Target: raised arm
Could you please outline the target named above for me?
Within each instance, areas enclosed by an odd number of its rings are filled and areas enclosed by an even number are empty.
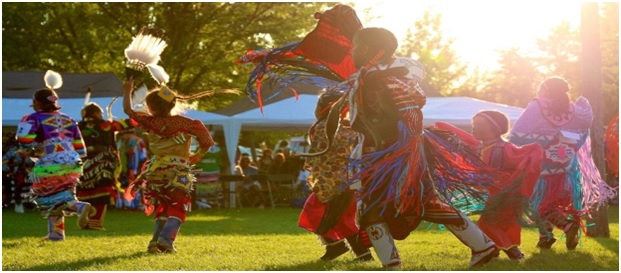
[[[134,116],[134,111],[132,108],[132,101],[131,94],[134,88],[134,80],[131,78],[125,81],[123,85],[123,109],[126,114],[130,117]]]

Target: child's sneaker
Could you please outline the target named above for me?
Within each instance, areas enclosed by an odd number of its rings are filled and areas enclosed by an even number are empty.
[[[173,247],[175,246],[169,245],[163,242],[158,240],[157,244],[156,245],[159,250],[164,253],[175,253],[178,251]]]
[[[495,246],[493,246],[479,253],[475,254],[472,255],[470,263],[470,267],[477,267],[482,265],[490,261],[491,259],[499,256],[499,249]]]
[[[150,241],[148,246],[147,248],[147,252],[150,253],[161,253],[160,249],[157,246],[157,241]]]

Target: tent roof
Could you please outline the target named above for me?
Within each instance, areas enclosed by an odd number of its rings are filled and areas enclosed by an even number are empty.
[[[122,83],[116,75],[112,73],[65,73],[59,72],[63,79],[63,85],[55,91],[57,91],[61,100],[65,98],[84,98],[88,87],[92,88],[91,98],[96,97],[109,97],[122,96]],[[45,88],[44,76],[47,71],[28,71],[10,72],[2,71],[2,98],[32,98],[33,93],[39,89]]]
[[[234,122],[240,122],[243,131],[261,131],[306,130],[315,122],[314,109],[317,102],[317,95],[301,94],[297,100],[293,97],[289,98],[264,106],[263,113],[257,108],[232,116]],[[471,118],[477,113],[482,110],[497,110],[507,114],[513,123],[522,114],[522,108],[505,105],[467,97],[429,97],[426,104],[423,109],[425,127],[437,121],[444,121],[463,128],[469,128],[471,123]]]
[[[33,112],[31,105],[33,101],[29,98],[2,98],[2,126],[17,126],[22,117]],[[188,110],[184,116],[194,119],[199,120],[208,125],[218,125],[223,126],[229,122],[230,117],[213,113],[196,110]],[[84,104],[84,98],[61,98],[58,103],[63,109],[59,110],[76,120],[81,120],[81,110]],[[120,98],[112,106],[112,113],[115,119],[123,118],[127,117],[122,108],[122,102]],[[112,101],[113,97],[91,97],[89,101],[97,103],[101,107],[105,109],[108,104]]]
[[[246,96],[241,99],[223,108],[213,111],[216,113],[229,116],[233,116],[256,108],[258,109],[258,103],[251,101],[249,97]],[[321,88],[312,85],[301,83],[292,84],[293,90],[294,88],[299,96],[304,94],[317,96]],[[286,99],[295,98],[295,94],[290,90],[285,90],[268,101],[264,106],[281,101]],[[426,82],[421,83],[423,89],[428,97],[441,97],[441,94],[434,88]]]

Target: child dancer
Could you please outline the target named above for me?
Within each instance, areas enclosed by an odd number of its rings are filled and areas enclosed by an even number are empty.
[[[348,179],[347,173],[348,159],[356,139],[356,134],[348,125],[344,124],[338,129],[331,151],[323,155],[307,159],[305,169],[309,169],[311,173],[308,179],[308,184],[313,191],[305,203],[298,221],[299,226],[316,234],[322,244],[326,246],[326,251],[321,260],[332,260],[347,252],[351,249],[356,256],[356,261],[368,261],[373,260],[370,250],[357,242],[357,236],[359,229],[356,225],[355,219],[356,211],[356,203],[355,192],[347,187]],[[309,131],[310,147],[309,153],[319,152],[327,147],[326,126],[327,118],[330,108],[344,93],[332,90],[322,94],[319,98],[315,113],[318,120]]]
[[[78,214],[78,227],[83,228],[88,224],[91,204],[77,200],[75,194],[75,188],[82,172],[82,162],[81,157],[85,157],[86,153],[80,129],[74,119],[59,111],[61,108],[58,104],[58,96],[54,89],[62,87],[62,79],[59,73],[48,71],[44,78],[47,88],[35,91],[32,106],[35,112],[24,116],[18,125],[16,137],[22,148],[22,155],[39,157],[28,179],[33,183],[32,192],[36,203],[43,216],[48,219],[48,233],[43,240],[60,241],[65,239],[65,233],[64,216]]]
[[[490,166],[507,173],[507,177],[498,182],[497,187],[488,187],[489,196],[485,207],[477,224],[483,232],[495,242],[497,246],[505,252],[510,259],[515,260],[523,259],[524,255],[519,248],[521,241],[521,225],[520,221],[524,207],[528,202],[534,186],[538,178],[543,158],[543,150],[541,146],[535,143],[519,147],[508,142],[504,138],[508,132],[510,120],[503,112],[487,110],[477,113],[472,119],[472,135],[458,128],[443,122],[437,122],[435,127],[455,132],[463,141],[477,150],[481,159]]]
[[[200,160],[214,144],[213,140],[208,130],[202,122],[176,114],[179,106],[177,101],[181,102],[213,94],[213,92],[205,92],[189,97],[180,96],[166,86],[159,87],[149,92],[146,97],[146,104],[149,113],[133,111],[131,94],[134,89],[134,81],[130,78],[124,84],[124,96],[123,105],[125,113],[148,133],[148,143],[152,155],[146,164],[145,170],[132,182],[126,191],[126,199],[140,189],[147,216],[155,211],[155,229],[151,240],[148,245],[147,251],[151,253],[164,252],[168,253],[177,252],[173,245],[181,225],[185,220],[191,204],[191,198],[190,194],[195,177],[191,172],[192,165]],[[196,138],[200,149],[192,155],[190,148],[192,136]]]
[[[83,173],[80,184],[77,188],[77,196],[82,201],[88,201],[93,207],[93,211],[89,218],[89,222],[85,229],[104,230],[103,223],[107,208],[107,206],[116,195],[116,189],[121,168],[119,156],[115,140],[115,133],[122,130],[121,122],[114,120],[105,120],[103,117],[103,109],[96,103],[90,102],[81,111],[82,120],[78,124],[83,136],[87,150],[88,155],[84,162]]]

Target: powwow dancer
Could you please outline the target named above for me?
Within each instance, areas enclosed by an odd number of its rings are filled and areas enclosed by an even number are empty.
[[[297,81],[321,87],[325,82],[330,86],[350,77],[357,69],[351,54],[352,38],[361,25],[352,8],[344,5],[337,5],[323,14],[317,13],[315,17],[319,19],[318,27],[299,43],[294,43],[285,47],[262,54],[251,53],[244,56],[243,61],[256,63],[256,67],[250,77],[246,90],[250,98],[258,100],[259,106],[262,106],[261,81],[264,75],[281,86],[278,90],[289,88]],[[426,177],[426,197],[431,197],[435,186],[441,189],[442,195],[428,200],[437,202],[438,208],[425,208],[425,216],[429,218],[434,215],[430,210],[435,210],[438,216],[448,210],[454,217],[450,218],[455,226],[452,230],[462,239],[471,240],[467,243],[473,250],[473,258],[470,265],[481,265],[498,254],[498,250],[471,221],[447,204],[440,202],[440,198],[451,200],[455,198],[451,192],[467,192],[472,197],[482,200],[481,193],[475,189],[488,182],[492,184],[492,179],[484,175],[479,175],[476,168],[485,168],[484,164],[473,154],[458,162],[452,160],[454,152],[440,146],[450,146],[445,140],[431,134],[425,140],[425,144],[435,146],[425,152],[435,170],[425,174],[442,173],[443,176],[432,179],[440,181],[432,184]],[[400,206],[410,202],[412,192],[409,188],[398,184],[398,175],[394,175],[393,187],[380,187],[384,189],[390,189],[392,194],[399,193],[401,197],[395,201],[394,197],[378,198],[374,206],[387,204],[393,201]],[[389,210],[383,215],[397,215],[396,226],[408,226],[399,230],[400,239],[404,238],[420,223],[422,211],[417,209],[407,217],[414,220],[407,223],[403,214],[397,214],[393,207],[392,214]],[[338,121],[334,122],[333,117],[337,119],[345,101],[341,100],[332,110],[327,122],[328,149],[310,156],[317,156],[328,152],[333,137],[337,130]],[[383,264],[395,268],[401,264],[397,252],[383,244],[374,248]],[[418,141],[411,141],[413,145],[402,140],[400,153],[402,161],[406,154],[411,154],[411,147],[419,146]],[[419,185],[423,177],[422,172],[412,169],[415,174],[408,178],[411,184]],[[419,170],[424,163],[421,152],[415,152],[411,158],[412,165],[420,164]],[[396,137],[398,133],[395,119],[394,127],[377,129]],[[364,221],[359,239],[369,245],[365,230],[369,224]],[[374,120],[387,124],[394,124],[391,122],[385,123],[385,117],[381,116]],[[375,165],[357,161],[356,166],[366,166]],[[481,163],[472,167],[471,159]],[[399,108],[393,105],[384,105],[394,110]],[[422,127],[422,116],[418,115],[418,122]],[[395,157],[387,157],[385,161],[395,160]],[[382,174],[387,170],[383,169],[375,173]],[[373,235],[378,235],[377,229],[373,229]],[[374,170],[366,167],[367,174]],[[389,100],[389,96],[384,96],[385,100]],[[413,195],[422,194],[418,191]]]
[[[304,168],[311,171],[307,181],[312,192],[306,201],[298,220],[298,225],[318,235],[320,242],[326,246],[326,251],[320,260],[332,260],[352,249],[358,261],[368,261],[373,260],[372,255],[368,248],[360,245],[357,241],[357,234],[359,230],[355,223],[356,207],[355,192],[346,186],[348,181],[347,173],[348,159],[356,137],[355,132],[344,122],[337,133],[330,152],[320,156],[307,158]],[[310,144],[309,152],[313,153],[321,151],[327,147],[327,139],[325,130],[327,116],[331,106],[345,93],[336,89],[332,89],[320,95],[315,111],[317,120],[308,133]]]
[[[33,107],[35,112],[24,116],[18,125],[16,136],[18,141],[23,149],[24,156],[32,156],[39,157],[28,179],[32,182],[32,193],[38,208],[48,221],[48,233],[43,240],[60,241],[65,239],[65,216],[78,214],[78,227],[83,228],[88,224],[88,218],[91,207],[90,203],[78,201],[75,195],[75,188],[82,173],[82,157],[86,157],[86,151],[80,130],[74,119],[59,111],[62,107],[58,106],[59,98],[55,90],[62,86],[62,77],[56,72],[48,70],[44,77],[47,88],[35,91],[33,97]]]
[[[508,174],[496,184],[500,186],[488,189],[489,196],[477,224],[486,235],[495,242],[497,246],[505,252],[510,259],[517,260],[523,259],[524,255],[519,248],[521,241],[521,221],[525,206],[527,208],[529,199],[540,172],[543,158],[543,148],[536,143],[518,147],[506,141],[503,137],[508,133],[510,121],[504,113],[493,110],[487,110],[477,113],[472,120],[472,135],[445,122],[436,122],[435,126],[440,129],[452,131],[465,143],[478,151],[479,155],[486,164]]]
[[[120,162],[115,140],[115,133],[122,129],[121,122],[112,119],[111,111],[108,111],[108,121],[103,118],[103,110],[98,104],[88,101],[91,94],[89,90],[85,99],[85,105],[81,112],[82,120],[78,124],[83,136],[87,151],[87,156],[84,161],[83,170],[82,181],[77,187],[77,196],[79,200],[89,202],[93,208],[89,217],[89,223],[83,228],[87,229],[104,230],[104,220],[108,205],[116,198],[117,193],[116,189],[119,185],[118,178],[121,170]],[[110,105],[114,103],[115,97]]]
[[[118,195],[116,202],[116,208],[119,209],[124,208],[137,209],[141,207],[141,203],[139,193],[137,193],[136,198],[132,200],[127,200],[123,197],[125,190],[131,181],[135,180],[142,170],[143,165],[147,158],[147,150],[145,141],[140,137],[136,135],[134,125],[130,124],[130,119],[120,120],[123,128],[117,135],[117,148],[119,152],[121,167],[121,172],[119,177],[119,181],[122,187],[118,191]]]
[[[166,44],[162,31],[153,31],[149,29],[143,28],[126,51],[129,66],[133,68],[146,66],[155,80],[159,83],[160,87],[155,88],[147,93],[145,100],[148,113],[132,109],[132,93],[134,89],[134,74],[128,73],[128,78],[124,84],[123,106],[125,113],[148,133],[148,144],[152,155],[148,160],[144,170],[130,185],[126,191],[125,196],[128,200],[134,197],[136,190],[140,190],[145,208],[145,213],[149,215],[155,212],[155,229],[147,248],[147,252],[154,253],[164,252],[169,253],[176,252],[174,242],[191,206],[191,192],[195,177],[191,172],[193,164],[199,161],[214,143],[209,131],[201,121],[188,118],[177,114],[184,109],[183,102],[209,95],[213,95],[213,91],[202,92],[192,96],[185,97],[177,95],[175,91],[166,86],[169,76],[160,66],[156,65],[162,48],[161,43]],[[136,42],[145,39],[155,40],[150,45],[157,45],[153,48],[139,48],[143,43]],[[190,150],[192,138],[196,138],[200,149],[192,154]],[[133,51],[138,51],[138,57],[134,58]]]
[[[569,85],[563,78],[554,76],[545,80],[540,84],[537,97],[531,101],[516,122],[510,134],[510,142],[518,145],[522,145],[535,142],[540,144],[545,152],[541,174],[531,197],[531,205],[542,219],[539,227],[540,237],[537,247],[549,249],[556,240],[553,233],[554,227],[562,229],[566,236],[566,247],[570,250],[575,249],[579,242],[579,235],[580,227],[587,232],[580,218],[588,213],[590,208],[598,206],[607,202],[614,197],[614,190],[603,181],[591,157],[589,131],[593,118],[592,108],[586,98],[580,96],[575,102],[571,102],[569,95]]]
[[[359,226],[365,230],[383,266],[392,269],[400,268],[401,260],[393,239],[402,240],[424,220],[443,224],[472,251],[470,266],[480,266],[499,254],[498,248],[468,217],[444,200],[454,200],[455,187],[475,198],[479,193],[477,189],[493,181],[476,168],[487,169],[474,155],[464,153],[458,162],[452,153],[450,145],[437,134],[422,128],[422,108],[426,101],[424,93],[419,84],[424,75],[423,65],[409,58],[394,58],[393,55],[398,45],[396,38],[390,31],[382,28],[364,28],[355,33],[352,53],[358,72],[350,77],[351,87],[346,97],[331,110],[330,118],[340,111],[343,102],[347,102],[352,126],[359,133],[358,144],[354,150],[352,168],[356,172],[351,181],[360,181]],[[328,128],[328,136],[334,130]]]

